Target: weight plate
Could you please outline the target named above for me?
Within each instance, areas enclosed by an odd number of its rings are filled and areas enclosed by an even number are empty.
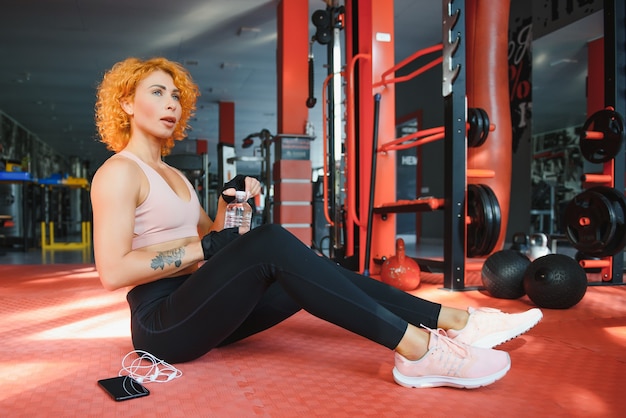
[[[467,190],[467,213],[470,220],[469,225],[467,225],[467,257],[479,257],[489,254],[494,248],[499,236],[501,219],[499,206],[495,195],[491,189],[487,186],[483,185],[469,184]]]
[[[501,226],[501,212],[499,204],[497,197],[493,191],[489,186],[485,185],[481,185],[485,194],[488,198],[490,202],[490,206],[492,211],[493,216],[492,229],[488,236],[489,240],[487,240],[483,255],[487,255],[491,253],[495,247],[499,238]]]
[[[485,212],[486,203],[484,199],[484,194],[480,188],[476,185],[471,184],[467,186],[467,214],[469,218],[469,223],[467,226],[467,257],[474,257],[482,254],[482,248],[484,244],[485,229],[488,222],[486,218],[491,215],[491,212],[487,214]]]
[[[566,207],[564,212],[565,230],[565,234],[567,238],[576,249],[588,255],[599,256],[603,253],[613,240],[617,229],[616,214],[612,203],[603,194],[591,189],[587,189],[574,197]]]
[[[484,109],[478,108],[468,108],[468,117],[469,129],[467,135],[469,147],[479,147],[486,141],[489,131],[489,118],[487,113]]]
[[[482,128],[482,124],[483,122],[479,116],[478,109],[474,108],[468,108],[468,119],[469,127],[467,135],[468,147],[476,147],[479,140],[479,132]]]
[[[483,124],[479,146],[485,143],[490,131],[490,122],[488,114],[485,109],[479,108],[479,110],[482,116],[483,122],[484,120]]]
[[[600,252],[599,257],[611,256],[616,254],[623,250],[626,245],[626,197],[615,188],[602,186],[597,186],[589,189],[600,193],[604,196],[611,202],[615,215],[615,220],[616,230],[612,239],[604,250]]]
[[[619,113],[608,109],[604,109],[593,114],[585,123],[581,132],[579,145],[581,152],[585,159],[593,163],[602,163],[607,162],[614,158],[619,152],[622,146],[624,131],[622,119]],[[603,139],[588,139],[586,133],[588,131],[598,132],[603,134]]]

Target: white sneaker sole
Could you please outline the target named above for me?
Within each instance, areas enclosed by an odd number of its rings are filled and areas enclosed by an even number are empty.
[[[499,332],[490,334],[470,344],[475,347],[486,348],[492,348],[504,343],[518,336],[523,334],[535,326],[542,319],[543,315],[541,310],[537,308],[533,308],[526,312],[528,320],[518,325],[517,327]]]
[[[458,388],[473,389],[489,385],[504,377],[511,367],[510,360],[505,368],[491,375],[479,378],[466,378],[446,376],[434,376],[412,377],[406,376],[402,374],[394,367],[393,372],[394,381],[401,386],[409,388],[423,388],[440,387],[444,386]]]

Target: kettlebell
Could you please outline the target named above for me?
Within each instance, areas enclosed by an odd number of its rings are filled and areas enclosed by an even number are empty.
[[[396,255],[389,257],[383,264],[381,268],[381,280],[385,283],[405,291],[418,289],[420,282],[420,268],[416,261],[405,255],[405,244],[402,238],[396,239]]]
[[[512,244],[510,248],[511,249],[521,253],[527,255],[529,248],[529,236],[522,232],[518,232],[513,235],[512,240]]]
[[[532,261],[549,254],[552,254],[548,247],[548,241],[547,236],[543,233],[535,233],[530,236],[528,253],[527,254],[528,258]]]

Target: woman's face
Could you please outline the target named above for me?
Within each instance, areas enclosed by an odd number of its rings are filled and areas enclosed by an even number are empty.
[[[124,109],[130,116],[131,121],[132,135],[141,134],[159,139],[167,139],[171,136],[181,116],[182,111],[179,100],[180,95],[170,75],[162,71],[155,71],[144,78],[137,84],[133,101],[125,101],[122,105]]]

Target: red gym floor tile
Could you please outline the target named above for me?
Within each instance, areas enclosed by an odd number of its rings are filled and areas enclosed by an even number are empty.
[[[124,355],[132,349],[129,336],[129,317],[124,291],[107,292],[102,289],[92,265],[46,265],[40,266],[0,266],[0,412],[7,417],[132,417],[139,416],[188,417],[395,417],[399,416],[460,417],[623,417],[624,402],[622,396],[626,370],[626,286],[590,286],[581,303],[568,310],[544,310],[543,321],[528,333],[501,346],[512,357],[512,369],[503,379],[490,386],[475,390],[461,390],[449,388],[409,389],[396,385],[392,380],[393,355],[389,350],[302,312],[274,328],[234,345],[216,350],[193,362],[177,365],[184,372],[182,377],[167,383],[147,385],[152,394],[148,397],[117,403],[109,399],[95,384],[98,379],[116,375]],[[441,276],[425,273],[423,283],[413,294],[454,306],[491,306],[514,312],[528,309],[532,304],[526,297],[516,300],[493,299],[487,293],[475,290],[455,292],[442,289]]]

